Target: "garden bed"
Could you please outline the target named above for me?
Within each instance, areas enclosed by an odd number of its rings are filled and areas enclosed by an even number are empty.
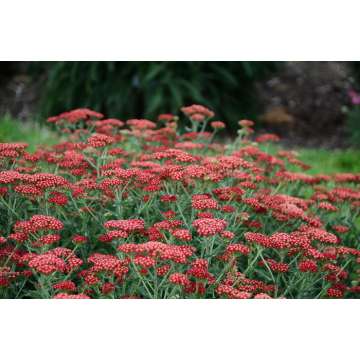
[[[77,109],[48,119],[61,133],[61,141],[53,146],[38,147],[34,153],[27,152],[27,143],[0,143],[0,224],[0,286],[1,296],[5,298],[234,298],[238,299],[297,298],[356,298],[359,293],[359,245],[360,173],[344,173],[325,175],[308,173],[309,167],[292,152],[274,148],[271,143],[280,140],[276,135],[266,134],[254,138],[251,120],[241,120],[237,138],[228,144],[216,143],[216,137],[225,125],[219,121],[211,121],[214,113],[200,104],[182,108],[187,123],[185,132],[180,132],[178,117],[169,113],[160,115],[157,122],[141,119],[122,120],[104,118],[102,114],[86,109]]]

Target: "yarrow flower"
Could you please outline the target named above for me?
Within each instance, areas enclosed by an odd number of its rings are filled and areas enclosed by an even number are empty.
[[[224,238],[228,239],[232,239],[236,236],[235,235],[233,232],[225,230],[226,231],[222,231],[220,235]]]
[[[27,146],[28,148],[28,144],[24,143],[0,143],[0,159],[3,158],[14,158],[14,159],[20,156],[24,151]]]
[[[68,202],[68,198],[65,194],[58,192],[52,192],[50,197],[48,201],[51,203],[55,204],[59,206],[65,206]]]
[[[256,124],[251,120],[245,119],[241,120],[240,119],[238,123],[241,127],[245,127],[247,128],[252,127]]]
[[[239,253],[245,255],[249,255],[250,251],[251,251],[249,247],[243,244],[237,243],[235,244],[231,244],[227,246],[226,251],[227,254]]]
[[[253,295],[250,293],[245,291],[241,291],[231,287],[231,286],[221,284],[221,285],[218,286],[216,290],[217,294],[221,296],[225,296],[232,299],[248,299]]]
[[[276,262],[275,260],[271,259],[264,259],[266,260],[261,260],[259,263],[260,266],[265,267],[263,266],[268,266],[272,271],[276,272],[285,273],[289,271],[289,265],[285,263],[281,262]]]
[[[76,244],[80,244],[85,243],[88,241],[88,238],[85,236],[77,234],[76,234],[72,237],[72,241]]]
[[[222,129],[226,127],[225,123],[220,121],[214,121],[210,123],[211,127],[214,129]]]
[[[52,230],[59,231],[63,229],[63,223],[57,219],[51,216],[43,215],[35,215],[31,217],[29,221],[20,221],[15,224],[14,228],[16,231],[20,231],[24,233],[35,233],[40,230]]]
[[[319,209],[323,209],[323,210],[335,212],[338,211],[338,208],[330,203],[326,202],[320,202],[318,206]]]
[[[174,273],[169,276],[169,282],[174,284],[184,286],[188,286],[190,285],[190,281],[187,275],[180,273]]]
[[[161,114],[158,116],[158,120],[161,121],[170,122],[168,121],[173,121],[177,120],[177,117],[175,115],[171,114]]]
[[[33,258],[33,259],[29,261],[29,266],[37,271],[46,275],[50,274],[56,271],[61,272],[65,272],[66,266],[65,261],[62,259],[51,253],[47,253],[47,254],[38,255]]]
[[[102,134],[93,134],[87,141],[87,143],[91,146],[95,148],[104,147],[113,143],[115,140],[113,137]]]
[[[61,121],[65,121],[69,123],[76,123],[82,120],[88,120],[92,118],[102,119],[103,115],[103,114],[91,110],[89,109],[83,108],[81,109],[77,109],[67,112],[65,112],[53,117],[49,117],[47,121],[51,123],[57,123]]]
[[[193,195],[192,198],[192,206],[193,208],[198,210],[213,209],[217,209],[218,205],[216,201],[209,196],[207,195]]]
[[[28,256],[29,260],[28,263],[29,267],[40,273],[47,275],[54,273],[54,272],[67,273],[78,267],[82,265],[83,261],[74,254],[70,249],[58,247],[48,251],[48,252],[39,255],[29,254],[29,256],[25,255],[25,261]]]
[[[59,282],[54,285],[53,286],[54,289],[58,290],[62,290],[72,292],[76,291],[76,285],[73,281],[69,280],[66,280]]]
[[[339,233],[347,233],[349,231],[349,227],[341,225],[336,225],[332,226],[333,229]]]
[[[310,239],[315,240],[326,243],[334,244],[338,243],[338,239],[335,234],[330,233],[325,230],[322,229],[309,226],[302,226],[301,229]]]
[[[126,254],[148,254],[149,256],[157,258],[161,260],[168,260],[172,261],[176,263],[185,264],[190,256],[193,255],[195,249],[191,246],[166,244],[156,241],[150,241],[145,243],[139,244],[131,244],[129,243],[123,244],[118,247],[118,251],[122,252]]]
[[[105,282],[107,283],[103,284],[101,290],[102,294],[106,295],[113,292],[116,288],[114,284],[109,282]]]
[[[177,200],[177,196],[176,195],[172,195],[168,194],[169,195],[162,195],[160,198],[161,201],[164,202],[175,202]]]
[[[191,263],[190,267],[187,271],[187,275],[190,275],[198,279],[200,279],[207,280],[209,284],[213,284],[215,281],[215,277],[209,272],[208,268],[209,264],[207,260],[205,259],[196,259]]]
[[[75,294],[59,293],[52,298],[57,299],[89,299],[91,298],[87,295],[83,294]]]
[[[190,241],[192,240],[192,236],[190,232],[186,229],[176,229],[171,231],[171,234],[177,239],[185,241]]]
[[[105,228],[114,228],[122,230],[128,232],[138,231],[144,229],[144,221],[140,219],[131,219],[127,220],[113,220],[107,221],[104,225]]]
[[[200,236],[206,236],[204,237],[212,236],[218,234],[219,234],[226,228],[227,224],[225,220],[213,218],[201,218],[203,219],[198,219],[194,220],[192,224]]]
[[[304,272],[311,272],[315,273],[318,271],[318,267],[316,262],[313,260],[304,260],[298,263],[298,265],[299,271]]]
[[[190,105],[192,106],[182,107],[181,110],[185,115],[196,121],[200,121],[200,122],[206,119],[206,118],[210,118],[214,116],[214,112],[213,112],[207,108],[201,105]]]
[[[126,124],[131,127],[136,129],[143,130],[148,129],[152,129],[156,128],[156,124],[153,122],[149,120],[145,119],[129,119],[131,120],[127,120]]]
[[[271,248],[280,249],[288,247],[290,245],[291,239],[290,235],[286,233],[276,233],[270,236],[270,237],[260,233],[258,233],[248,232],[244,234],[246,240],[250,242],[256,243],[262,246],[267,248]]]
[[[272,299],[272,297],[265,293],[260,293],[256,295],[255,294],[254,299]]]
[[[332,287],[327,290],[327,295],[332,298],[342,298],[344,294],[343,291],[340,290],[336,288],[332,288]]]
[[[117,257],[113,255],[102,254],[98,253],[93,253],[88,259],[88,263],[93,264],[89,270],[91,274],[105,273],[109,273],[115,276],[116,278],[121,279],[129,272],[128,266],[128,262],[121,260]]]

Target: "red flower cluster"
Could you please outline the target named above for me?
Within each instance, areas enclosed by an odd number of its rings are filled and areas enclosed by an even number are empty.
[[[318,267],[316,262],[313,260],[304,260],[300,262],[299,263],[298,265],[299,271],[304,272],[314,272],[314,273],[318,271]]]
[[[230,286],[221,284],[222,285],[219,285],[216,291],[219,296],[227,296],[228,298],[235,299],[247,299],[251,298],[252,294],[248,292],[244,291],[241,291]]]
[[[29,256],[25,255],[24,261],[28,258],[28,263],[29,267],[42,274],[48,275],[55,272],[67,273],[78,267],[83,263],[81,259],[77,258],[69,249],[63,248],[56,248],[54,249],[42,254],[32,256],[32,255]]]
[[[190,118],[195,121],[201,122],[205,120],[206,118],[210,118],[214,116],[214,112],[213,112],[207,108],[201,105],[190,105],[192,106],[182,107],[181,110],[184,114]]]
[[[195,209],[199,210],[212,209],[216,209],[218,206],[217,202],[209,196],[207,195],[193,195],[192,198],[192,207]]]
[[[126,254],[139,254],[137,255],[146,254],[152,257],[156,258],[160,260],[168,260],[172,261],[176,263],[181,263],[186,264],[188,257],[193,255],[195,249],[191,246],[166,244],[159,242],[155,241],[145,242],[147,243],[137,244],[127,243],[119,246],[118,250]]]
[[[212,123],[210,124],[213,129],[222,129],[226,127],[225,123],[220,121],[212,121],[214,122],[210,122]]]
[[[149,120],[145,119],[129,119],[131,120],[127,120],[126,124],[132,128],[134,129],[141,130],[150,129],[154,129],[156,128],[156,124],[153,122]]]
[[[106,146],[111,144],[116,140],[112,137],[107,135],[101,134],[93,134],[92,136],[88,138],[87,143],[91,146],[95,148],[105,147]]]
[[[285,263],[279,262],[274,261],[276,260],[270,259],[266,259],[265,261],[261,260],[259,263],[260,266],[268,266],[272,271],[276,272],[285,273],[289,271],[289,265]]]
[[[190,232],[186,229],[174,229],[176,230],[172,230],[171,233],[176,239],[179,239],[185,241],[190,241],[192,240],[192,236]]]
[[[84,294],[75,294],[59,293],[52,298],[57,299],[90,299],[90,297]]]
[[[222,233],[226,227],[227,226],[227,222],[225,220],[212,218],[205,218],[201,219],[198,219],[193,221],[192,225],[196,229],[197,233],[201,236],[207,237]]]
[[[144,221],[139,219],[131,219],[127,220],[113,220],[107,221],[104,225],[105,228],[114,228],[122,230],[128,232],[138,231],[144,229]]]
[[[57,219],[51,216],[41,215],[33,215],[29,221],[21,221],[16,223],[14,227],[15,231],[22,231],[26,233],[34,233],[40,230],[53,230],[60,231],[63,227],[63,223]]]
[[[82,120],[88,120],[92,118],[95,118],[100,119],[104,117],[103,114],[91,110],[89,109],[83,108],[81,109],[77,109],[67,112],[62,113],[56,116],[50,117],[48,118],[48,122],[53,123],[58,123],[62,121],[65,121],[69,123],[76,123]]]
[[[24,143],[0,143],[0,159],[3,158],[14,158],[14,159],[20,156],[24,151],[28,144]]]

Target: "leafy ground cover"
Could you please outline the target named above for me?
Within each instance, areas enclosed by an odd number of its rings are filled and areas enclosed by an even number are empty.
[[[357,298],[359,293],[359,245],[360,173],[319,174],[313,163],[313,175],[303,160],[312,153],[305,152],[300,160],[294,152],[279,149],[270,144],[279,140],[276,135],[266,134],[254,138],[251,120],[241,120],[237,138],[229,144],[216,142],[216,136],[225,126],[221,121],[212,121],[213,112],[199,104],[181,108],[187,126],[184,133],[178,129],[178,115],[160,114],[156,123],[145,119],[131,119],[124,122],[117,119],[104,119],[104,115],[87,109],[78,109],[49,118],[61,135],[53,146],[39,146],[30,153],[24,138],[0,144],[0,291],[3,298],[237,298]],[[316,157],[325,166],[324,157]],[[50,132],[45,139],[54,139]]]

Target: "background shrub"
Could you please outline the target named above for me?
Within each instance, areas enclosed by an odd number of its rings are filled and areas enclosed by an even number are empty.
[[[42,93],[41,110],[44,116],[56,114],[69,109],[80,107],[88,107],[105,113],[110,117],[137,117],[144,116],[152,118],[158,113],[174,111],[184,104],[199,103],[213,108],[219,119],[227,121],[231,130],[236,129],[238,117],[253,117],[258,111],[258,106],[253,92],[255,82],[275,72],[281,66],[276,62],[190,62],[65,62],[35,63],[31,64],[31,72],[42,74],[45,68],[47,76]]]

